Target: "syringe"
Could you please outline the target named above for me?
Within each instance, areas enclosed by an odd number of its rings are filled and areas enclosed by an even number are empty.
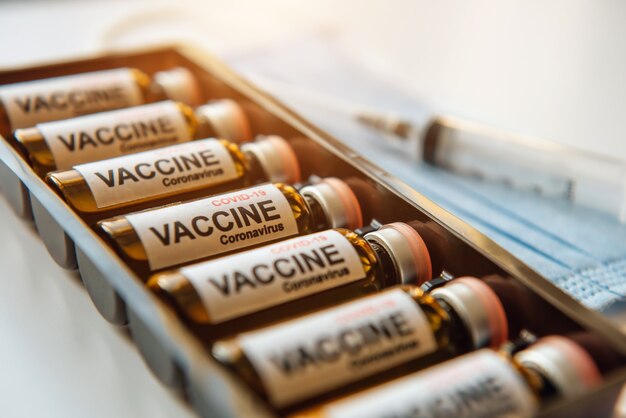
[[[511,187],[533,191],[546,196],[563,198],[575,203],[610,213],[626,224],[626,162],[547,141],[501,131],[484,125],[450,117],[436,117],[423,129],[416,128],[408,121],[370,113],[357,116],[360,122],[388,135],[413,143],[419,148],[423,160],[431,164],[462,175],[504,183]]]

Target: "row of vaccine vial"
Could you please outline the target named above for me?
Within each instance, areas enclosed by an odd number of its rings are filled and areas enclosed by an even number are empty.
[[[415,228],[417,222],[393,222],[361,232],[364,221],[359,197],[346,181],[336,178],[322,178],[301,186],[300,160],[286,139],[274,135],[254,136],[243,107],[227,98],[200,105],[200,89],[191,71],[179,67],[149,76],[135,69],[117,69],[0,87],[0,122],[35,170],[90,226],[94,227],[160,298],[175,310],[209,348],[210,355],[238,375],[277,410],[303,417],[476,416],[487,417],[532,416],[543,401],[577,394],[599,383],[603,370],[598,371],[594,337],[548,337],[516,354],[497,349],[531,323],[532,332],[542,332],[540,322],[525,316],[524,298],[511,279],[460,277],[434,289],[420,286],[438,276],[444,266],[433,266],[427,243]],[[437,362],[442,365],[416,372]]]

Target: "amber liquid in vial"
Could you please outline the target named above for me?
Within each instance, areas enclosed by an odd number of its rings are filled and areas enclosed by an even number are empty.
[[[241,377],[261,396],[277,409],[285,411],[294,406],[304,407],[306,401],[318,401],[382,382],[477,348],[500,345],[508,337],[508,325],[504,311],[495,293],[478,278],[460,278],[438,290],[446,290],[436,294],[425,294],[421,289],[411,286],[396,287],[383,292],[299,318],[216,342],[212,350],[213,356]]]
[[[384,246],[367,240],[348,229],[328,230],[280,242],[218,259],[156,274],[148,282],[148,286],[169,303],[187,320],[204,342],[230,335],[349,300],[398,284],[419,284],[431,279],[430,257],[427,248],[416,231],[404,224],[397,223],[384,226],[377,233],[389,244]]]
[[[76,166],[70,170],[50,173],[47,178],[48,182],[87,223],[93,223],[104,218],[171,203],[174,197],[177,201],[194,199],[267,181],[282,181],[292,183],[300,181],[300,172],[297,158],[287,141],[278,136],[258,137],[257,141],[240,146],[227,140],[205,139],[136,154]]]
[[[188,263],[192,261],[206,259],[292,237],[335,227],[358,228],[362,222],[361,210],[353,191],[342,181],[335,178],[325,178],[321,182],[302,188],[299,193],[294,187],[281,183],[270,183],[196,200],[111,218],[98,223],[99,230],[137,274],[146,279],[151,272]]]
[[[39,124],[34,127],[17,130],[14,135],[19,147],[23,149],[34,170],[42,177],[55,170],[67,170],[77,165],[133,153],[149,150],[202,138],[216,137],[238,141],[251,139],[248,120],[237,102],[227,99],[213,101],[194,110],[181,102],[166,101],[79,117],[66,120]]]
[[[153,79],[142,71],[132,68],[120,68],[24,82],[0,86],[0,133],[6,136],[15,129],[32,127],[39,123],[71,118],[82,115],[139,105],[166,99],[178,100],[194,105],[198,103],[199,91],[195,79],[189,70],[180,67],[155,73]]]
[[[540,407],[555,399],[578,396],[598,385],[602,379],[597,363],[597,353],[589,352],[584,344],[593,335],[582,333],[570,337],[552,336],[543,338],[530,347],[514,355],[506,345],[499,351],[484,349],[463,356],[428,369],[316,407],[310,410],[293,414],[290,418],[380,418],[392,416],[418,416],[420,411],[437,411],[444,416],[503,418],[509,417],[530,418],[536,415]]]

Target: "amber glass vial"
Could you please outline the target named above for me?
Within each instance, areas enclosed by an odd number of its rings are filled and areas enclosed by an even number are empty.
[[[536,416],[540,407],[556,399],[579,396],[600,384],[602,377],[593,354],[577,341],[563,336],[550,336],[540,339],[537,343],[513,356],[507,348],[497,351],[486,349],[480,350],[406,377],[394,380],[376,387],[321,406],[308,411],[294,414],[291,418],[373,418],[425,416],[503,418],[530,418]]]
[[[312,400],[321,395],[331,396],[380,383],[394,376],[405,374],[447,358],[475,349],[490,346],[497,347],[508,338],[508,325],[504,310],[496,294],[481,280],[474,278],[459,278],[448,284],[436,295],[426,294],[416,286],[401,286],[312,314],[215,343],[211,352],[215,358],[235,372],[272,405],[281,410]]]
[[[155,73],[152,79],[145,73],[137,69],[129,68],[120,68],[24,82],[0,86],[0,132],[6,135],[16,129],[31,127],[39,123],[76,117],[82,115],[139,105],[146,103],[169,99],[180,101],[193,105],[199,104],[199,89],[194,76],[189,70],[178,67],[172,69]]]
[[[297,157],[287,141],[277,136],[266,136],[241,146],[227,140],[215,139],[205,139],[134,154],[76,166],[70,170],[50,173],[47,178],[48,183],[61,194],[68,204],[90,224],[101,219],[165,204],[175,199],[179,201],[203,197],[268,181],[292,183],[300,182],[300,171]]]
[[[360,206],[353,192],[345,182],[335,178],[326,178],[318,183],[303,187],[300,191],[284,183],[270,183],[191,201],[116,217],[98,222],[99,229],[118,252],[140,276],[146,278],[150,272],[237,251],[294,236],[335,227],[359,228],[363,222]]]
[[[202,138],[213,137],[231,140],[237,142],[250,139],[250,130],[247,118],[238,104],[230,99],[211,101],[195,110],[181,102],[166,101],[63,120],[38,124],[34,127],[16,130],[14,136],[19,147],[23,149],[34,170],[41,176],[55,170],[68,170],[77,165],[114,157],[135,153]]]
[[[190,322],[207,325],[203,337],[214,339],[236,333],[310,311],[342,302],[398,284],[420,284],[431,279],[432,271],[429,253],[422,239],[414,229],[403,223],[393,223],[383,227],[375,233],[385,244],[376,243],[371,235],[369,241],[349,230],[341,228],[328,230],[271,244],[263,247],[157,274],[149,280],[148,286],[170,303]]]

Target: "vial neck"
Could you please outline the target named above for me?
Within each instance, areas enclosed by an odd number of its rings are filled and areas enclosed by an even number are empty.
[[[471,351],[475,348],[473,342],[472,331],[456,310],[448,303],[444,299],[435,297],[436,302],[441,309],[446,312],[449,319],[446,329],[444,331],[449,342],[448,343],[449,348],[455,356]]]
[[[210,120],[205,117],[196,114],[196,119],[198,123],[198,127],[196,135],[196,138],[210,138],[227,139],[231,138],[221,138],[217,131],[215,127]]]
[[[528,384],[537,397],[543,402],[548,402],[557,398],[561,395],[557,387],[548,377],[541,373],[541,371],[531,367],[520,365],[514,360],[512,361],[523,375]]]
[[[153,81],[146,90],[145,101],[149,103],[152,102],[164,101],[169,99],[166,93],[164,88],[159,84]]]
[[[242,150],[245,157],[247,163],[248,173],[248,178],[254,180],[267,181],[271,181],[268,175],[264,169],[260,161],[256,155],[250,151]]]
[[[321,205],[315,198],[309,195],[303,195],[303,196],[308,207],[311,215],[311,226],[314,231],[324,231],[322,230],[330,229],[332,224],[328,218]]]
[[[385,248],[373,241],[367,241],[375,254],[378,261],[379,270],[377,273],[381,279],[384,288],[402,284],[400,275],[398,272],[396,264],[393,260],[393,255],[388,252]]]

